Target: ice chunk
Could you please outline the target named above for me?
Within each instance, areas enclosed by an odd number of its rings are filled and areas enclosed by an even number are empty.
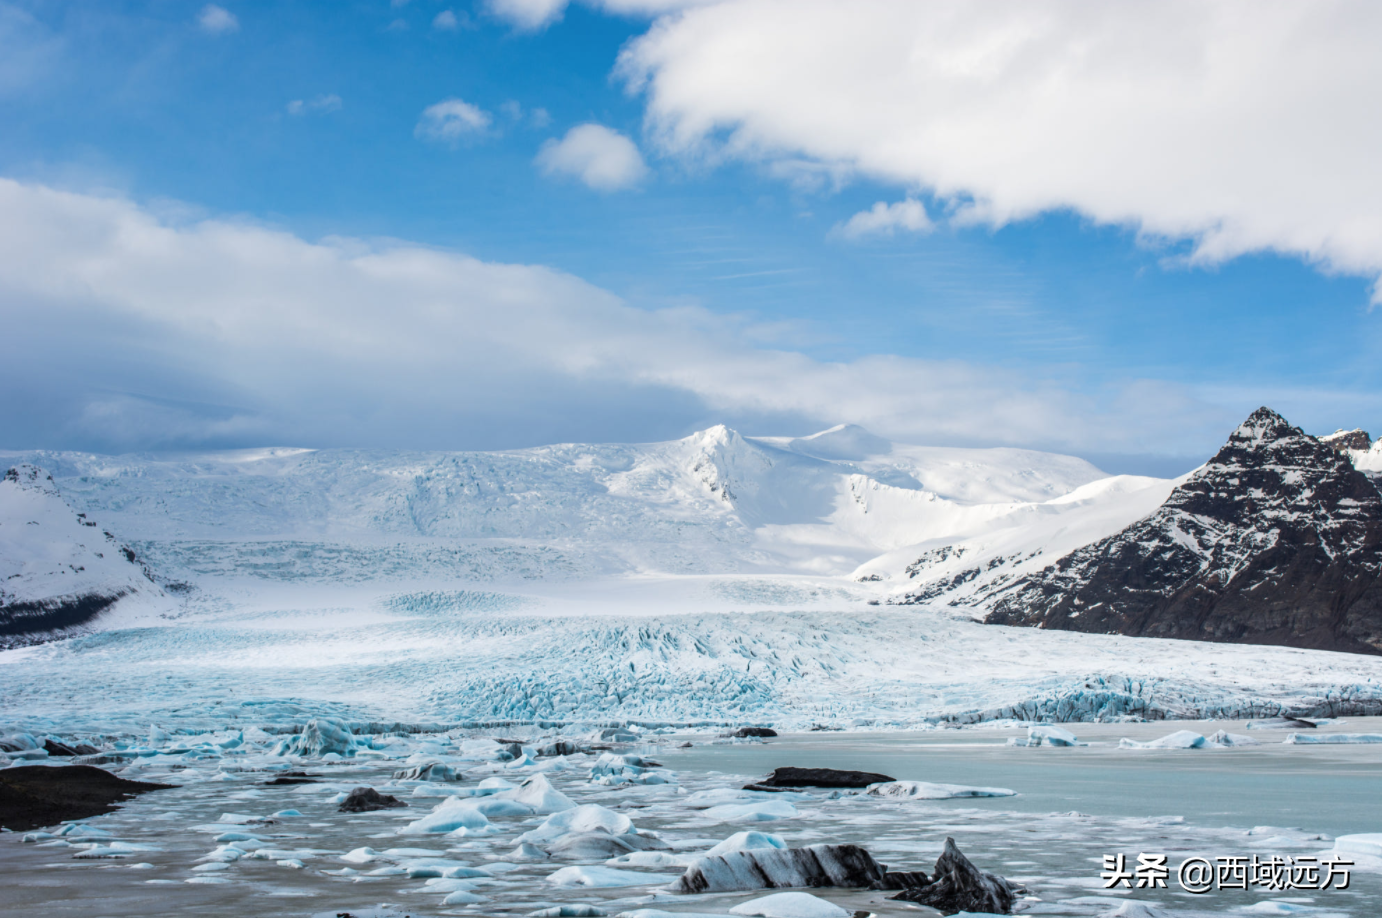
[[[772,848],[779,848],[784,849],[789,846],[781,836],[755,831],[741,831],[730,836],[705,852],[703,856],[716,856],[738,851]]]
[[[1120,739],[1120,748],[1155,749],[1194,749],[1203,748],[1207,742],[1205,736],[1186,730],[1180,730],[1151,741],[1141,742],[1125,738]]]
[[[651,867],[669,867],[684,868],[696,860],[695,856],[679,855],[663,851],[635,851],[605,861],[608,865],[615,866]]]
[[[1206,739],[1208,744],[1228,747],[1235,746],[1258,745],[1259,741],[1246,735],[1229,733],[1223,730],[1219,730]]]
[[[601,918],[609,913],[594,906],[584,905],[563,905],[538,910],[528,913],[526,918]]]
[[[442,905],[463,905],[476,904],[488,901],[486,897],[481,896],[467,890],[457,890],[447,895],[442,901]]]
[[[1334,851],[1339,854],[1360,855],[1382,858],[1382,833],[1365,833],[1339,836],[1334,841]]]
[[[535,774],[524,781],[519,787],[499,792],[496,797],[517,802],[528,807],[530,813],[544,815],[562,812],[575,808],[576,804],[567,796],[554,788],[544,774]]]
[[[798,816],[798,810],[787,800],[766,799],[749,803],[720,805],[704,810],[700,815],[707,818],[722,821],[770,821]]]
[[[805,892],[786,892],[771,895],[748,901],[730,908],[730,914],[744,916],[758,916],[758,918],[850,918],[852,913],[832,903]]]
[[[883,880],[884,870],[865,849],[855,845],[833,845],[824,844],[800,848],[769,848],[737,851],[722,855],[698,858],[674,885],[673,891],[681,893],[720,892],[766,888],[837,886],[842,887],[868,887]]]
[[[358,743],[344,721],[336,718],[318,717],[309,721],[300,734],[281,741],[275,749],[275,754],[311,757],[324,757],[332,754],[347,757],[354,756]]]
[[[340,859],[352,863],[364,864],[372,861],[379,857],[379,853],[372,848],[368,847],[360,847],[340,856]]]
[[[734,918],[727,913],[683,912],[672,912],[656,909],[639,909],[617,913],[616,918]]]
[[[396,780],[412,780],[436,782],[452,782],[461,780],[464,776],[450,766],[438,761],[431,761],[412,766],[411,768],[395,771],[392,776]]]
[[[490,821],[484,814],[471,807],[462,805],[462,801],[452,797],[436,807],[432,813],[397,829],[397,834],[404,835],[431,834],[442,834],[464,829],[473,831],[487,829]]]
[[[1036,724],[1028,728],[1027,738],[1029,746],[1046,745],[1060,747],[1070,747],[1082,745],[1074,734],[1060,727],[1050,724]]]
[[[547,882],[560,886],[580,886],[596,888],[609,888],[663,884],[673,879],[672,876],[631,871],[599,866],[573,866],[559,869],[547,878]]]
[[[971,797],[998,797],[1015,796],[1016,792],[1007,788],[967,786],[911,781],[896,781],[883,784],[872,785],[865,792],[870,795],[882,797],[916,799],[945,799]]]
[[[632,821],[626,816],[595,804],[587,804],[549,816],[542,824],[518,837],[517,841],[535,843],[553,840],[569,834],[589,832],[605,832],[611,835],[637,834]]]
[[[1331,733],[1323,734],[1312,734],[1290,733],[1284,741],[1288,744],[1367,744],[1382,743],[1382,734]]]

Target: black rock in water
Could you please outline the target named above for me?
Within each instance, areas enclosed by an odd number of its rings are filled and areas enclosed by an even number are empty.
[[[779,767],[769,777],[745,789],[774,789],[808,787],[839,788],[861,788],[878,783],[894,782],[894,778],[883,774],[823,768]]]
[[[750,727],[746,726],[738,729],[732,736],[739,738],[770,738],[778,736],[777,732],[770,728],[758,727]]]
[[[1375,654],[1382,653],[1382,495],[1369,479],[1353,467],[1348,456],[1308,436],[1265,407],[1246,419],[1215,457],[1174,491],[1156,512],[1120,532],[1063,557],[1052,566],[1018,581],[1008,595],[995,602],[985,622],[1097,633],[1275,645]]]
[[[358,813],[375,811],[388,808],[406,807],[407,804],[390,795],[382,795],[371,787],[357,787],[352,790],[338,809],[342,812],[353,812]]]
[[[876,883],[873,888],[879,890],[905,890],[919,888],[929,884],[930,879],[924,871],[887,871],[880,882]]]
[[[267,786],[272,786],[295,785],[317,783],[320,776],[310,774],[303,772],[285,772],[264,783]]]
[[[0,768],[0,826],[13,831],[25,831],[52,825],[68,820],[84,819],[113,811],[117,804],[137,794],[174,787],[170,785],[126,780],[102,769],[87,765],[48,766],[48,765]]]
[[[72,757],[79,754],[75,749],[64,744],[55,741],[49,738],[44,740],[43,749],[47,752],[50,757]]]
[[[936,864],[934,877],[926,885],[909,889],[889,898],[927,905],[946,915],[968,912],[1008,915],[1018,889],[1001,877],[981,871],[960,852],[952,838],[947,838],[943,851]]]

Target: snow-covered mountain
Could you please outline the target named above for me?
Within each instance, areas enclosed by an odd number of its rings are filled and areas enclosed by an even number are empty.
[[[987,622],[1089,632],[1297,646],[1382,654],[1382,494],[1351,462],[1347,443],[1342,450],[1307,435],[1268,408],[1260,408],[1236,429],[1214,458],[1178,485],[1155,513],[1117,533],[1079,549],[1015,583],[993,602]]]
[[[655,574],[773,573],[841,576],[884,552],[938,538],[978,534],[1021,508],[1051,501],[1106,476],[1080,459],[1025,450],[928,448],[893,444],[857,427],[840,427],[806,438],[748,438],[719,425],[677,441],[648,444],[569,444],[501,452],[438,453],[356,450],[256,450],[173,457],[109,457],[71,453],[29,453],[15,456],[50,469],[73,504],[101,519],[167,576],[244,574],[281,579],[404,579],[422,576],[485,581]]]
[[[133,552],[83,513],[76,513],[64,500],[51,476],[33,465],[20,464],[8,469],[0,481],[0,647],[14,646],[75,633],[92,626],[98,618],[110,616],[117,606],[162,596]]]

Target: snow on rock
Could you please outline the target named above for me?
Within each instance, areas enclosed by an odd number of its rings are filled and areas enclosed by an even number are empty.
[[[721,855],[702,857],[695,861],[671,888],[678,893],[723,892],[767,888],[835,886],[840,887],[868,887],[883,880],[884,870],[865,849],[855,845],[836,845],[823,844],[799,848],[766,848],[736,851]]]
[[[869,786],[866,793],[873,796],[893,798],[916,799],[946,799],[972,797],[998,797],[1015,796],[1016,792],[1010,789],[993,787],[979,787],[911,781],[898,781]]]
[[[631,871],[599,866],[573,866],[560,869],[547,877],[547,882],[560,886],[579,886],[597,888],[609,888],[651,885],[671,881],[671,876]]]
[[[1121,739],[1119,744],[1122,748],[1145,749],[1194,749],[1203,748],[1207,741],[1203,735],[1186,730],[1180,730],[1151,741],[1136,741],[1125,737]]]
[[[825,900],[804,892],[785,892],[757,898],[730,908],[731,914],[761,918],[849,918],[853,913]]]
[[[133,551],[85,513],[78,513],[66,502],[52,476],[39,467],[21,462],[0,475],[0,649],[42,642],[94,630],[98,626],[128,624],[147,614],[165,611],[171,603]]]
[[[1294,427],[1272,410],[1261,407],[1233,432],[1219,453],[1179,484],[1154,513],[1116,533],[1074,551],[1019,581],[993,602],[987,621],[992,624],[1023,625],[1082,632],[1290,646],[1375,654],[1382,653],[1382,493],[1343,455]]]

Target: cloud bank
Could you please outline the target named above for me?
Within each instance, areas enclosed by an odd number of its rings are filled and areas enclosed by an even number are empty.
[[[331,238],[313,242],[273,228],[226,220],[178,222],[132,202],[0,179],[0,323],[0,384],[11,395],[0,404],[1,447],[75,446],[106,451],[177,446],[270,444],[474,448],[573,440],[665,438],[722,420],[758,433],[803,432],[850,420],[902,441],[1030,446],[1111,453],[1200,451],[1238,421],[1239,406],[1223,411],[1164,384],[1133,382],[1093,400],[1068,383],[958,362],[879,355],[849,362],[822,362],[798,352],[761,346],[765,330],[695,308],[641,310],[581,279],[540,266],[492,263],[407,243]]]
[[[1101,223],[1132,226],[1148,236],[1192,241],[1190,262],[1210,264],[1259,250],[1295,255],[1329,270],[1377,278],[1382,274],[1382,172],[1374,164],[1382,142],[1382,5],[1366,0],[1164,0],[1132,4],[1077,0],[732,0],[665,16],[623,53],[619,70],[634,89],[646,91],[649,129],[665,150],[690,156],[735,157],[775,164],[805,160],[933,194],[955,206],[954,221],[995,225],[1067,208]]]

